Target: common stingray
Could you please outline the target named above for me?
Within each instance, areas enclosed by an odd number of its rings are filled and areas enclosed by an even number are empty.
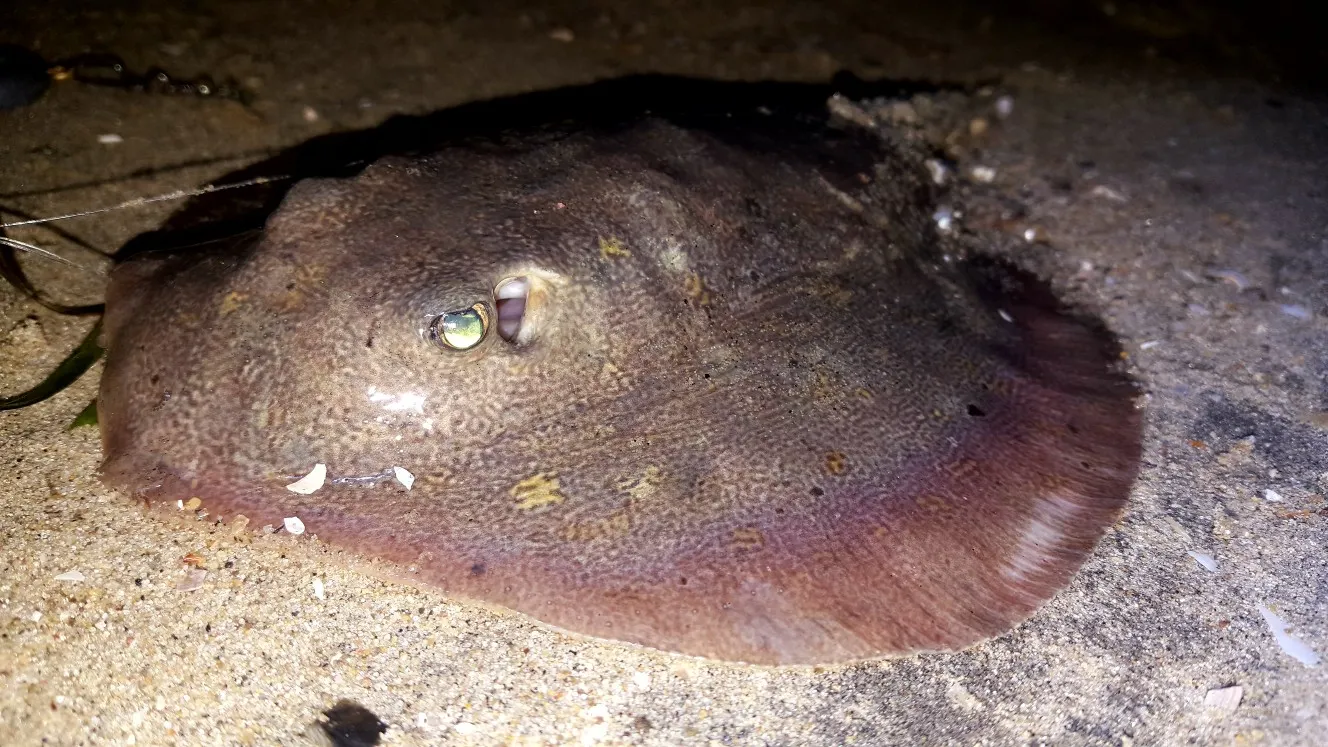
[[[1010,629],[1066,584],[1126,502],[1140,454],[1141,416],[1115,340],[1096,319],[1063,307],[1037,277],[946,244],[935,229],[933,189],[917,155],[874,128],[736,104],[721,114],[636,113],[604,120],[515,127],[457,138],[424,152],[380,158],[353,176],[301,180],[259,230],[184,251],[141,253],[113,271],[105,321],[107,364],[98,396],[107,481],[156,506],[198,499],[212,517],[260,526],[296,516],[318,539],[409,567],[412,578],[455,595],[501,605],[570,631],[700,656],[765,664],[818,664],[967,646]]]

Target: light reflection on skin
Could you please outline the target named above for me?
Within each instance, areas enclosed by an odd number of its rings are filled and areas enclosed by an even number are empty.
[[[367,391],[368,398],[372,403],[382,404],[384,410],[388,412],[413,412],[417,414],[423,414],[426,395],[408,392],[399,394],[394,394],[378,391],[376,387],[370,386]]]

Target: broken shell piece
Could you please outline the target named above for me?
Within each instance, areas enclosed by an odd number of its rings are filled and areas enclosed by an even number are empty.
[[[323,582],[318,578],[313,578],[312,583],[313,593],[316,598],[320,600],[325,600],[325,591]]]
[[[1090,192],[1091,196],[1102,197],[1112,201],[1121,202],[1127,202],[1128,198],[1123,194],[1111,188],[1104,185],[1096,185]]]
[[[1315,667],[1320,663],[1320,657],[1306,643],[1288,632],[1288,623],[1261,603],[1256,607],[1265,620],[1274,638],[1283,651],[1307,667]]]
[[[1205,694],[1204,705],[1209,708],[1227,714],[1235,712],[1243,698],[1243,688],[1239,686],[1224,687],[1210,690]]]
[[[407,470],[401,467],[393,467],[393,470],[396,480],[408,490],[412,488],[415,478],[413,474]]]
[[[74,570],[60,574],[55,577],[55,580],[60,581],[77,582],[81,582],[85,580],[85,576],[80,571]]]
[[[176,590],[184,592],[192,591],[202,587],[209,571],[202,569],[190,569],[184,576],[175,586]]]
[[[293,483],[286,485],[287,489],[298,494],[307,495],[314,493],[322,487],[326,479],[327,470],[325,463],[317,463],[307,475]]]
[[[1279,493],[1272,489],[1265,489],[1264,494],[1265,501],[1274,502],[1284,502],[1284,497]]]
[[[301,519],[297,517],[287,517],[283,519],[283,526],[287,532],[293,535],[298,535],[303,534],[305,530],[305,526]]]
[[[1242,292],[1254,286],[1253,283],[1243,274],[1237,270],[1225,268],[1210,267],[1205,270],[1205,274],[1210,278],[1228,283],[1235,287],[1238,292]]]
[[[1217,561],[1210,555],[1189,550],[1188,554],[1201,566],[1209,572],[1217,572],[1218,568]]]

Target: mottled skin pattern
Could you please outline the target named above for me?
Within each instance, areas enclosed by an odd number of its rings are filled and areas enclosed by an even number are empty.
[[[647,119],[616,128],[543,132],[456,145],[421,158],[382,160],[354,179],[304,182],[295,187],[261,234],[209,252],[129,261],[114,274],[107,320],[109,353],[100,402],[108,480],[156,504],[199,497],[212,516],[246,515],[256,527],[296,515],[321,539],[405,564],[421,579],[454,594],[504,605],[573,631],[696,655],[761,663],[824,663],[915,651],[956,649],[1009,629],[1065,584],[1125,502],[1139,455],[1140,419],[1130,382],[1113,368],[1115,345],[1093,326],[1058,312],[1039,284],[995,267],[946,261],[934,245],[926,187],[915,164],[863,133],[745,123],[693,128]],[[469,352],[441,350],[421,332],[437,314],[492,301],[495,284],[517,275],[534,282],[521,342],[509,342],[493,330]],[[307,497],[284,488],[321,461],[330,483]],[[417,478],[411,491],[389,477],[399,465]]]

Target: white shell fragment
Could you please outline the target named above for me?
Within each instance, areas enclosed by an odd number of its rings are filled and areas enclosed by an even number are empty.
[[[996,169],[986,166],[976,166],[971,169],[970,174],[973,179],[980,183],[989,183],[993,182],[996,176]]]
[[[1243,689],[1240,685],[1222,688],[1209,690],[1205,695],[1204,704],[1207,708],[1226,714],[1235,713],[1243,697]]]
[[[186,592],[197,590],[204,585],[208,572],[207,570],[195,568],[187,571],[181,579],[176,583],[175,588],[177,591]]]
[[[401,467],[392,467],[396,480],[408,490],[412,488],[415,478],[413,474],[407,470]]]
[[[312,581],[313,595],[319,600],[325,600],[325,592],[324,585],[321,579],[315,577]]]
[[[1109,200],[1123,203],[1128,201],[1128,198],[1123,194],[1111,188],[1104,185],[1096,185],[1089,193],[1096,197],[1102,197]]]
[[[287,532],[293,535],[298,535],[303,534],[305,530],[305,526],[301,519],[297,517],[287,517],[283,519],[283,526]]]
[[[307,475],[293,483],[286,485],[287,489],[298,494],[307,495],[314,493],[324,485],[326,479],[327,469],[325,464],[321,463],[317,463]]]
[[[1265,501],[1274,502],[1284,502],[1284,497],[1279,493],[1272,489],[1265,489],[1264,494]]]
[[[1203,568],[1210,572],[1217,572],[1218,568],[1218,562],[1210,555],[1189,550],[1188,554]]]
[[[1263,604],[1259,604],[1258,609],[1268,625],[1271,632],[1282,650],[1307,667],[1315,667],[1320,663],[1320,657],[1308,645],[1293,635],[1287,632],[1289,626],[1285,621]]]
[[[82,582],[85,580],[85,576],[80,571],[74,570],[60,574],[55,577],[55,580],[59,581],[74,582]]]

